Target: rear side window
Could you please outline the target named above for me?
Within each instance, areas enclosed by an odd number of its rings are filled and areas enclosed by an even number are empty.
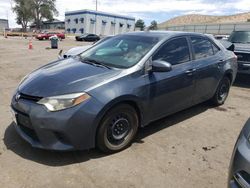
[[[162,60],[168,62],[173,65],[174,65],[190,61],[190,55],[188,43],[186,39],[187,38],[176,38],[178,39],[174,39],[168,42],[161,47],[160,48],[158,52],[153,56],[153,60]]]
[[[214,52],[212,44],[210,41],[204,38],[192,37],[191,36],[191,40],[193,47],[195,55],[195,59],[199,59],[208,57],[214,55]]]

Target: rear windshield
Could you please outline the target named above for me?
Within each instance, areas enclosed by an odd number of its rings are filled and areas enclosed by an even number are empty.
[[[82,60],[86,59],[101,62],[106,65],[111,67],[120,68],[127,68],[131,67],[139,62],[149,51],[155,44],[159,41],[157,37],[142,36],[126,35],[121,35],[119,36],[110,38],[110,39],[105,41],[98,44],[94,47],[89,50],[88,50],[80,55]]]
[[[228,40],[233,43],[250,43],[250,31],[235,31],[237,32],[233,32],[230,36]]]

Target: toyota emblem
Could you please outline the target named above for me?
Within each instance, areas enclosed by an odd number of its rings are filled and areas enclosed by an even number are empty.
[[[21,96],[18,92],[15,96],[15,100],[18,101],[20,98]]]

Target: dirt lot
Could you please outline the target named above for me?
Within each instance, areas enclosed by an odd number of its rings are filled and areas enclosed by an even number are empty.
[[[114,187],[182,187],[191,188],[210,187],[219,188],[226,187],[228,168],[233,147],[240,130],[250,115],[250,77],[242,77],[238,79],[236,84],[232,87],[230,95],[225,105],[214,109],[206,103],[201,104],[156,122],[145,128],[141,129],[134,144],[126,150],[112,155],[104,155],[96,150],[60,153],[41,150],[32,148],[18,136],[13,127],[9,105],[12,93],[23,76],[42,65],[56,59],[59,50],[44,49],[49,46],[49,41],[33,41],[34,50],[28,50],[28,39],[0,38],[0,138],[0,187],[20,187]],[[72,39],[67,39],[59,43],[60,48],[65,50],[77,45],[83,45],[87,43],[76,42]]]

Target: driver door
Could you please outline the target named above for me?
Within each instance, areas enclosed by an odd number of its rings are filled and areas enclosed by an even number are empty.
[[[186,108],[192,105],[192,101],[194,93],[194,63],[192,60],[187,38],[185,37],[179,37],[170,40],[160,47],[158,51],[153,55],[152,60],[160,60],[168,62],[172,65],[172,70],[168,72],[157,72],[149,73],[148,77],[149,81],[150,104],[150,113],[151,119],[158,119],[165,116]]]

